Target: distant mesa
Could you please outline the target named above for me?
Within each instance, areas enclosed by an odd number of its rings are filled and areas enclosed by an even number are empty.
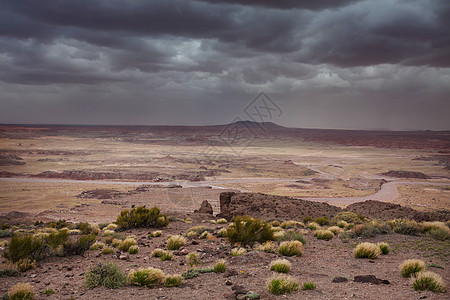
[[[226,124],[221,126],[231,126],[246,127],[252,129],[256,129],[274,131],[284,130],[288,128],[285,127],[272,122],[259,122],[247,120],[239,120],[232,123]]]
[[[429,179],[432,178],[423,173],[419,172],[409,171],[396,170],[392,170],[387,172],[381,173],[381,175],[398,178],[410,178],[425,179]]]

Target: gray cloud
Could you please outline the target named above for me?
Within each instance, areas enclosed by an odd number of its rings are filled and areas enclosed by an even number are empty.
[[[229,0],[209,1],[164,0],[144,1],[106,0],[50,0],[37,2],[30,0],[4,0],[0,5],[0,122],[59,122],[55,116],[48,116],[45,112],[56,111],[58,116],[70,123],[155,123],[197,124],[230,121],[260,90],[270,93],[292,111],[304,115],[305,110],[315,114],[314,118],[285,118],[284,125],[318,127],[317,122],[336,127],[347,127],[349,116],[345,111],[373,111],[374,106],[387,104],[387,99],[400,99],[404,105],[432,102],[440,112],[448,108],[450,53],[450,3],[446,1],[417,0],[278,1],[260,0],[247,1]],[[428,124],[441,129],[450,127],[446,119],[435,119],[434,111],[420,109],[427,114],[415,124],[399,122],[410,118],[398,117],[392,126],[398,128],[427,128]],[[350,127],[379,127],[375,118],[363,118],[359,126],[352,123]],[[15,112],[25,104],[34,114],[25,117]],[[401,116],[401,104],[394,107]],[[330,113],[336,121],[330,123]],[[90,113],[82,112],[87,106]]]

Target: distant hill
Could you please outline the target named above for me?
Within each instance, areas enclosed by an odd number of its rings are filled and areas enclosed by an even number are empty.
[[[272,122],[258,122],[247,120],[240,120],[235,122],[227,124],[221,125],[218,126],[224,127],[237,126],[237,127],[248,128],[252,130],[276,131],[280,131],[289,130],[289,128],[282,126]]]

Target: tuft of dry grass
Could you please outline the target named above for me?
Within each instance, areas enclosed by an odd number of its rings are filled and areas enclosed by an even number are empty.
[[[380,247],[378,245],[371,243],[367,242],[363,242],[365,243],[358,244],[355,250],[354,249],[354,254],[355,258],[368,258],[373,259],[378,257],[381,253]]]
[[[284,259],[279,259],[272,261],[270,264],[270,269],[279,273],[286,273],[290,271],[292,265],[288,260]]]
[[[408,278],[417,273],[425,270],[425,262],[421,260],[417,259],[410,259],[402,262],[399,266],[400,271],[403,277],[404,277]]]
[[[268,241],[262,244],[263,245],[258,245],[255,250],[258,251],[270,253],[275,253],[276,249],[275,248],[275,243],[272,241]]]
[[[177,274],[173,275],[169,275],[165,276],[163,283],[164,283],[164,286],[169,287],[177,287],[181,285],[183,281],[183,277],[181,275]]]
[[[389,244],[385,242],[379,242],[381,243],[377,243],[377,244],[379,247],[381,251],[381,254],[385,255],[389,253],[390,252],[389,248]]]
[[[298,290],[299,285],[292,277],[282,274],[275,274],[268,280],[267,285],[267,287],[270,293],[277,295],[285,294]]]
[[[278,249],[278,251],[281,255],[288,256],[301,256],[302,254],[303,248],[303,244],[299,241],[294,240],[292,241],[286,241],[281,243]]]
[[[245,248],[241,248],[241,247],[239,248],[233,248],[231,251],[231,255],[234,256],[238,256],[246,254],[246,252],[247,252]]]
[[[184,246],[186,242],[186,238],[180,235],[176,235],[168,237],[167,242],[167,246],[169,250],[177,250],[183,246]]]
[[[152,288],[158,284],[163,282],[164,278],[164,273],[162,270],[150,267],[146,268],[139,268],[137,271],[133,269],[129,271],[128,278],[128,282],[133,285],[144,286],[151,288]]]
[[[31,284],[27,283],[17,283],[10,288],[7,293],[8,297],[7,299],[14,300],[30,300],[34,299],[34,288]]]
[[[435,292],[443,292],[446,290],[446,286],[441,276],[433,272],[427,271],[423,271],[418,273],[414,276],[411,279],[411,280],[414,290],[418,291],[429,290]]]
[[[329,230],[323,229],[319,230],[314,231],[314,235],[317,239],[326,240],[328,241],[329,240],[333,238],[334,236],[333,232]]]
[[[344,232],[344,229],[338,226],[332,226],[327,229],[332,232],[335,235],[339,234]]]

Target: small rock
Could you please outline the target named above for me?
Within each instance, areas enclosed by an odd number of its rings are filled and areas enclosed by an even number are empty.
[[[30,278],[34,278],[38,275],[36,274],[32,274],[31,273]]]
[[[332,282],[337,283],[345,282],[349,280],[348,279],[344,277],[337,277],[333,278]]]
[[[245,294],[243,295],[247,294],[248,290],[244,289],[246,288],[240,285],[235,285],[231,287],[233,288],[232,289],[236,295],[241,294]]]
[[[354,282],[358,282],[376,284],[389,284],[391,283],[387,280],[380,279],[376,277],[373,275],[364,275],[360,276],[356,276],[355,275]]]
[[[150,260],[149,259],[149,257],[147,255],[145,258],[144,256],[144,261]]]
[[[193,245],[197,245],[200,243],[198,241],[194,240],[193,240],[191,244]]]
[[[181,254],[183,255],[187,255],[189,252],[189,250],[185,248],[181,250]]]
[[[228,280],[224,283],[227,285],[232,285],[232,282],[229,280]]]
[[[128,260],[129,258],[130,257],[126,254],[121,254],[119,257],[120,260]]]

